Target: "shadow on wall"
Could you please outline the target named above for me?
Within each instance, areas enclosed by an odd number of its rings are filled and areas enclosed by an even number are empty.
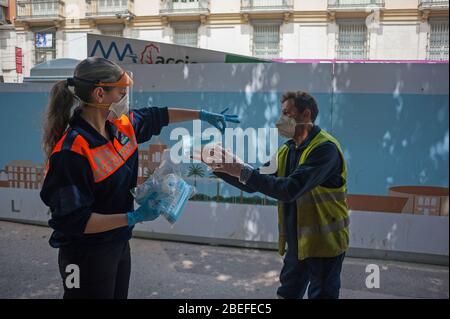
[[[397,64],[399,65],[383,64],[368,66],[363,64],[337,64],[335,68],[335,85],[333,89],[332,116],[332,133],[341,142],[349,171],[348,182],[349,192],[361,194],[381,194],[395,185],[436,186],[448,187],[448,140],[449,136],[448,125],[448,65]]]

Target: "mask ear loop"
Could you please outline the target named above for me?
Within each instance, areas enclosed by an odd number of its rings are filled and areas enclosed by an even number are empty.
[[[296,126],[304,126],[302,125],[306,126],[308,125],[310,126],[314,126],[314,123],[312,122],[296,122]]]
[[[78,78],[73,77],[75,78],[67,78],[66,80],[65,87],[69,89],[72,93],[74,97],[74,102],[71,108],[71,116],[70,114],[71,118],[75,112],[83,105],[101,108],[109,107],[109,105],[97,105],[83,101],[80,97],[76,95],[75,90],[75,82]]]

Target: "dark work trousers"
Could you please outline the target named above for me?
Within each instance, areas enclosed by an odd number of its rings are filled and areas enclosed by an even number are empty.
[[[282,298],[289,299],[294,299],[303,298],[308,287],[308,299],[338,299],[341,284],[340,277],[345,253],[335,257],[327,258],[308,258],[302,261],[298,260],[296,253],[289,254],[288,251],[284,259],[284,264],[280,274],[280,281],[281,285],[277,291],[277,295]]]
[[[80,247],[64,247],[60,248],[58,257],[59,267],[64,287],[64,299],[127,299],[128,293],[131,265],[129,240],[100,244],[96,246]],[[77,281],[73,277],[78,275],[74,270],[73,264],[77,266],[79,270],[79,287],[73,284]]]

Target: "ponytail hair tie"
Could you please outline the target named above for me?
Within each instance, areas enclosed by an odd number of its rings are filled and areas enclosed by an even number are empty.
[[[75,87],[75,83],[74,78],[67,78],[66,83],[66,87]]]

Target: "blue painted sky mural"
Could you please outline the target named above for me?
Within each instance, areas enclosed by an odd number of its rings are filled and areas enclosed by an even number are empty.
[[[426,85],[419,84],[424,90],[415,92],[408,83],[408,74],[401,75],[402,88],[388,92],[378,82],[390,76],[377,74],[373,84],[378,89],[360,90],[342,79],[338,80],[335,89],[312,87],[311,92],[318,101],[320,112],[317,124],[337,137],[344,151],[348,167],[348,193],[360,194],[387,195],[390,186],[415,185],[448,187],[448,149],[449,145],[448,112],[449,108],[448,89],[438,92],[427,90]],[[184,107],[195,109],[203,108],[217,112],[229,106],[231,113],[240,114],[242,130],[248,128],[273,127],[280,114],[280,98],[284,90],[281,84],[273,86],[268,89],[260,88],[250,91],[244,87],[234,91],[226,91],[218,83],[219,91],[211,90],[212,83],[204,90],[197,90],[188,84],[186,90],[169,90],[165,87],[153,88],[150,82],[144,87],[136,86],[133,93],[133,107],[161,106]],[[43,90],[22,91],[3,89],[0,105],[0,116],[4,121],[0,128],[2,149],[0,156],[0,170],[11,160],[28,160],[42,164],[43,158],[40,148],[42,114],[49,95]],[[205,166],[205,176],[197,181],[198,192],[212,196],[216,193],[216,180],[211,180]],[[171,130],[170,126],[158,137],[154,137],[150,143],[173,145],[169,138]],[[220,182],[220,193],[224,196],[237,196],[241,192]],[[301,89],[308,80],[304,79],[297,84],[293,81],[289,86]],[[347,73],[348,80],[357,82],[360,75],[356,72],[355,80]],[[192,132],[192,123],[186,123],[181,125]],[[165,76],[168,82],[174,75],[169,72]],[[242,71],[244,76],[251,77],[251,71]],[[183,165],[186,173],[189,165]],[[194,74],[192,81],[198,81]],[[283,68],[279,72],[283,78]],[[438,81],[439,77],[428,81]],[[292,73],[286,76],[292,78]],[[321,74],[326,79],[328,75]]]

